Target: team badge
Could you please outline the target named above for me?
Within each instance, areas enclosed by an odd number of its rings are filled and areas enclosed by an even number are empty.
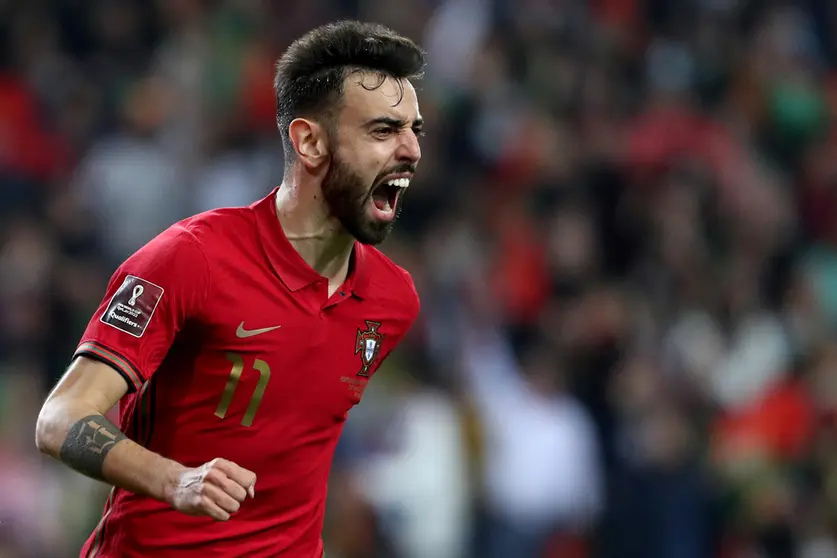
[[[358,329],[357,333],[356,342],[355,354],[360,354],[362,366],[357,375],[359,376],[368,377],[370,368],[379,354],[384,335],[377,332],[382,323],[365,320],[367,328],[365,331]]]

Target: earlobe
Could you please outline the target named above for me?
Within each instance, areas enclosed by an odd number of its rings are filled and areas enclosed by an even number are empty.
[[[292,121],[289,127],[289,136],[299,159],[304,164],[309,167],[315,167],[320,165],[323,161],[327,154],[327,149],[322,138],[321,129],[319,125],[306,119],[298,118]]]

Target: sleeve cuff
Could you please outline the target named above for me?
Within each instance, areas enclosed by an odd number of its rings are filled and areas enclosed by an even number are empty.
[[[124,378],[128,385],[128,392],[132,393],[140,389],[145,382],[137,369],[128,359],[116,352],[96,342],[90,341],[81,344],[74,353],[73,360],[79,356],[85,356],[102,362],[112,367]]]

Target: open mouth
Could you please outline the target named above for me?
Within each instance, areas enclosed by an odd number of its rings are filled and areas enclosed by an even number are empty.
[[[376,187],[372,192],[371,198],[376,209],[383,214],[387,214],[392,213],[397,205],[399,197],[403,191],[409,186],[410,178],[402,177],[387,180]]]

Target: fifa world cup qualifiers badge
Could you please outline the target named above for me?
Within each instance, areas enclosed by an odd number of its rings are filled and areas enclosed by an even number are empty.
[[[100,318],[100,321],[137,338],[143,335],[165,290],[157,285],[136,276],[128,275],[120,287],[111,299],[106,309]]]

